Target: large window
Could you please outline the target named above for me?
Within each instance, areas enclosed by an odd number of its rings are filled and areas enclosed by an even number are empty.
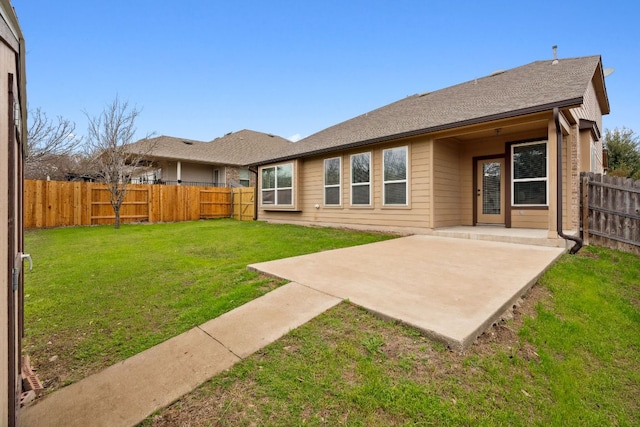
[[[262,181],[262,185],[261,189],[262,193],[262,205],[285,206],[293,206],[293,164],[289,163],[272,167],[263,168],[261,173]]]
[[[351,204],[354,205],[367,206],[371,204],[371,153],[362,153],[351,156]]]
[[[406,146],[383,150],[383,205],[407,205],[407,189],[408,191],[407,177],[408,149]]]
[[[337,206],[341,205],[341,157],[334,157],[336,158],[324,159],[324,204],[328,206]]]
[[[528,206],[546,206],[548,203],[548,174],[547,141],[537,141],[535,142],[512,145],[512,169],[513,173],[512,186],[512,195],[513,205]]]

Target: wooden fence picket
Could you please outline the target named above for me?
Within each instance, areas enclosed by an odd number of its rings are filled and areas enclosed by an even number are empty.
[[[140,184],[129,184],[127,195],[121,208],[121,222],[175,222],[214,218],[235,218],[239,220],[253,220],[253,188],[227,188]],[[45,228],[69,226],[113,224],[115,219],[107,187],[101,183],[24,180],[24,228]],[[238,206],[233,206],[232,194],[237,194]],[[248,195],[250,202],[245,201]],[[238,213],[234,214],[236,207]]]
[[[591,173],[582,173],[582,194],[581,201],[582,209],[581,222],[584,240],[588,243],[640,254],[640,180],[634,181],[630,179]]]

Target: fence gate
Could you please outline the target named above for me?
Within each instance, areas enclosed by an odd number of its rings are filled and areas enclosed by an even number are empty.
[[[224,218],[229,217],[232,203],[230,190],[222,188],[212,188],[210,189],[200,189],[200,218],[203,219]]]
[[[255,209],[254,201],[255,193],[253,188],[233,188],[233,208],[232,217],[242,221],[253,220]]]

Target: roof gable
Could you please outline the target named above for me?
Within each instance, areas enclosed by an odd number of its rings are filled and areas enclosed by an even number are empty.
[[[581,104],[590,81],[601,67],[600,55],[580,58],[562,59],[555,63],[549,60],[534,62],[523,66],[428,93],[411,96],[323,130],[291,145],[287,152],[270,160],[274,161],[316,154],[333,150],[379,142],[472,124],[549,110],[555,107],[573,107]]]

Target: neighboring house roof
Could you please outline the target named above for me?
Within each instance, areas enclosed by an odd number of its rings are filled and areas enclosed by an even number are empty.
[[[271,158],[266,157],[254,164],[265,164],[337,150],[427,133],[495,120],[550,110],[555,107],[564,108],[580,106],[590,82],[596,75],[595,84],[602,114],[608,114],[609,110],[600,55],[579,58],[561,59],[555,64],[550,60],[539,61],[429,93],[416,94],[323,130],[288,146],[286,150]]]
[[[148,157],[155,159],[164,159],[196,162],[200,163],[233,165],[242,166],[266,158],[277,156],[285,150],[292,142],[281,137],[245,129],[237,132],[232,132],[208,142],[165,136],[141,140],[129,145],[129,151],[145,153],[149,151]]]
[[[290,141],[284,138],[270,134],[248,130],[243,130],[238,132],[227,134],[223,137],[217,138],[209,142],[213,147],[215,154],[221,158],[225,159],[226,163],[238,165],[247,165],[263,159],[277,156],[294,144]]]
[[[163,135],[158,137],[145,139],[133,143],[128,146],[128,151],[138,153],[148,153],[149,157],[157,159],[188,160],[199,162],[204,161],[211,162],[206,157],[206,142],[168,136]]]

